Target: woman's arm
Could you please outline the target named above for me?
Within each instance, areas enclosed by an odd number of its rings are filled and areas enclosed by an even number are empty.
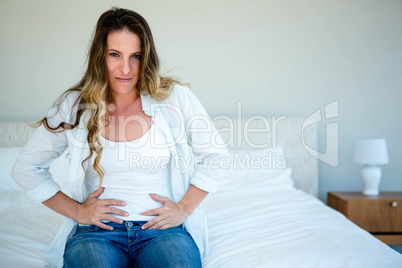
[[[59,185],[54,181],[49,169],[54,159],[58,158],[68,147],[68,140],[66,135],[66,131],[58,132],[52,132],[46,129],[42,123],[32,134],[17,159],[11,172],[11,176],[26,194],[28,198],[34,203],[40,203],[48,199],[57,193],[60,189]],[[66,122],[66,118],[71,109],[78,94],[69,93],[59,107],[54,106],[48,111],[47,116],[48,124],[52,127],[56,127],[62,122]]]
[[[185,221],[185,220],[203,200],[207,195],[209,193],[198,188],[192,185],[190,187],[182,199],[182,200],[177,203],[173,202],[169,198],[165,197],[161,197],[154,194],[150,195],[152,199],[163,204],[163,206],[159,208],[151,210],[145,212],[140,214],[146,216],[158,216],[149,221],[141,227],[144,229],[165,229],[174,227],[179,225]]]
[[[187,139],[187,142],[190,146],[195,157],[194,171],[189,182],[198,188],[211,193],[215,193],[216,192],[227,167],[227,161],[229,158],[229,153],[219,133],[216,129],[212,121],[209,117],[205,109],[201,103],[191,90],[186,87],[179,87],[182,92],[180,95],[182,96],[181,105],[183,108],[183,114],[185,118]]]
[[[105,225],[100,221],[101,219],[119,222],[118,218],[113,217],[106,213],[111,213],[124,216],[126,212],[120,209],[106,207],[112,205],[121,205],[122,201],[112,200],[98,200],[99,195],[103,192],[104,188],[100,188],[95,192],[88,196],[87,200],[82,205],[60,191],[59,185],[54,181],[49,169],[54,159],[58,157],[65,151],[68,146],[68,141],[66,131],[58,132],[52,132],[46,129],[42,123],[34,132],[18,157],[11,172],[11,176],[22,189],[33,203],[42,203],[53,210],[82,224],[93,224],[105,229],[109,230],[110,226]],[[67,118],[80,92],[73,92],[66,96],[58,109],[56,105],[50,109],[47,115],[48,122],[51,127],[56,127],[62,122],[72,123]]]
[[[193,185],[192,184],[180,202],[177,203],[181,204],[187,216],[191,214],[194,210],[203,200],[206,196],[207,196],[208,192],[202,190]]]

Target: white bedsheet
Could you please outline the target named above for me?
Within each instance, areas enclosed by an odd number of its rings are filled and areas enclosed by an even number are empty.
[[[54,238],[63,219],[61,215],[41,204],[33,205],[25,196],[21,191],[16,193],[1,193],[0,200],[0,267],[44,267],[42,259],[43,254]]]
[[[296,267],[329,268],[334,267],[345,268],[349,267],[376,268],[383,268],[402,267],[402,255],[395,251],[348,220],[340,213],[328,207],[316,198],[295,189],[289,184],[267,185],[258,185],[247,187],[240,187],[236,190],[228,183],[221,191],[214,195],[210,195],[203,203],[207,216],[210,235],[210,254],[203,262],[204,266],[209,268],[216,267]]]
[[[368,267],[383,268],[402,267],[402,256],[349,221],[341,214],[329,208],[313,197],[294,189],[290,185],[278,184],[273,182],[262,187],[245,186],[240,183],[237,191],[236,185],[230,184],[224,185],[219,193],[208,197],[203,203],[207,213],[210,233],[210,255],[202,261],[205,268],[219,267],[323,267],[327,268],[336,267]],[[42,205],[32,205],[25,197],[23,193],[2,193],[0,199],[0,267],[43,267],[42,255],[56,234],[63,217]]]

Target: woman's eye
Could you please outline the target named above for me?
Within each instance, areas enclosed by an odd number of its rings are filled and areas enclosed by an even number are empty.
[[[114,57],[118,57],[118,54],[116,53],[110,53],[110,56]]]
[[[133,58],[138,59],[140,59],[140,55],[133,55]]]

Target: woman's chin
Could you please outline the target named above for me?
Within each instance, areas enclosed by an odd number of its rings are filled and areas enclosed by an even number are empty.
[[[135,93],[134,86],[130,86],[132,87],[112,87],[112,94],[116,94],[123,95],[133,93]]]

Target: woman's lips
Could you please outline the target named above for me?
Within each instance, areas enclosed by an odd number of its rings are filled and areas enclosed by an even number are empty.
[[[116,77],[115,79],[121,82],[128,82],[132,80],[132,78],[126,78]]]

